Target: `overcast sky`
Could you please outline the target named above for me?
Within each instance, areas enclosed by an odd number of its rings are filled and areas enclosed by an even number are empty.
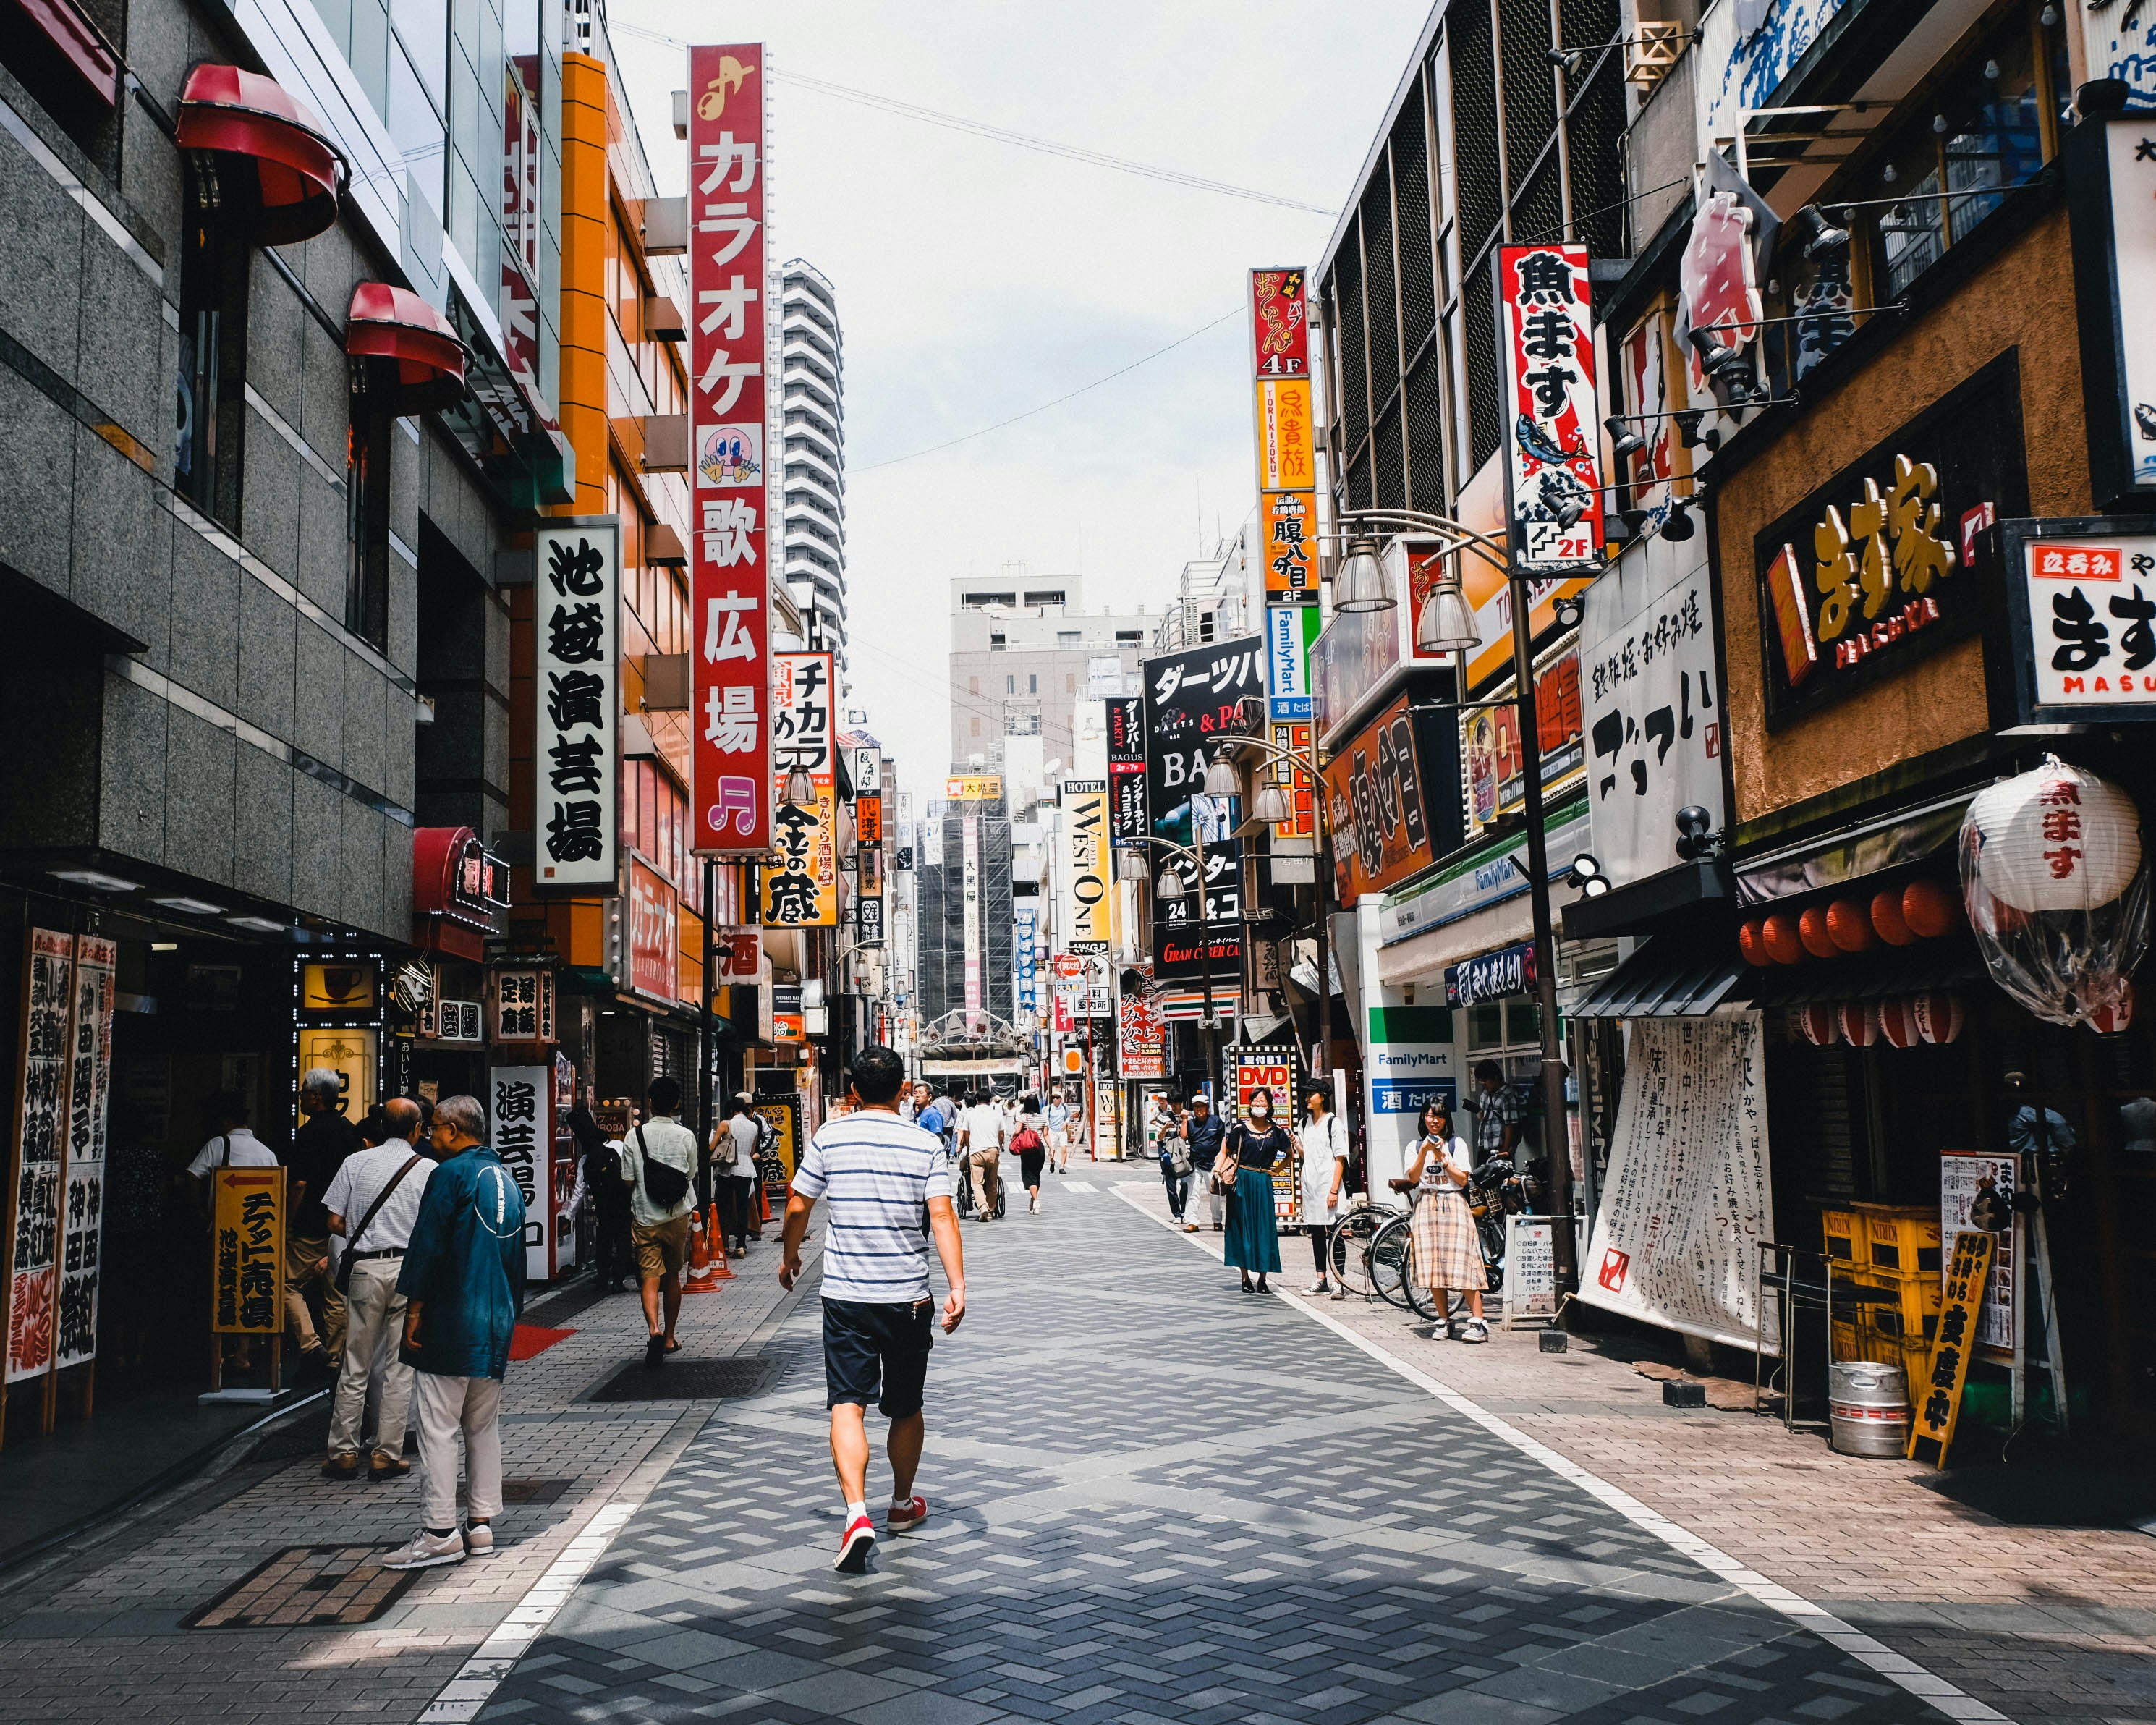
[[[1188,558],[1254,506],[1251,408],[1240,315],[1124,377],[1020,424],[917,459],[877,467],[1071,392],[1237,309],[1248,268],[1312,262],[1331,232],[1330,218],[1163,183],[934,126],[783,82],[789,70],[997,126],[1334,208],[1346,198],[1429,8],[1429,0],[1362,0],[1322,9],[1285,0],[940,0],[934,5],[811,0],[758,8],[610,0],[615,46],[662,192],[685,189],[685,146],[671,136],[670,91],[687,83],[682,54],[618,28],[629,23],[681,39],[766,41],[776,81],[771,170],[773,258],[805,257],[834,284],[844,339],[850,632],[855,695],[913,791],[939,780],[948,765],[947,581],[1024,559],[1037,576],[1084,574],[1088,606],[1162,606]]]

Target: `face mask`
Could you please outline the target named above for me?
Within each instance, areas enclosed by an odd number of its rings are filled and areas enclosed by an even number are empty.
[[[1250,1111],[1255,1118],[1263,1119],[1268,1117],[1270,1111],[1268,1105],[1262,1103],[1253,1103]]]

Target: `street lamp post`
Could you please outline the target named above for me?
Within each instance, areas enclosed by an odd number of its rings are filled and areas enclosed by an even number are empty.
[[[1522,788],[1539,1025],[1540,1065],[1548,1146],[1555,1279],[1560,1296],[1577,1286],[1563,1061],[1558,1047],[1553,920],[1549,886],[1530,620],[1532,593],[1505,544],[1448,516],[1404,510],[1344,511],[1332,538],[1358,541],[1341,572],[1353,596],[1342,599],[1336,583],[1336,608],[1374,609],[1395,602],[1364,564],[1374,562],[1368,537],[1373,528],[1428,532],[1443,542],[1439,555],[1474,553],[1502,571],[1510,589],[1517,709],[1522,755]],[[1418,645],[1467,649],[1480,637],[1461,630],[1465,604],[1455,576],[1441,581],[1417,619]],[[1466,695],[1464,668],[1459,695]]]
[[[1224,746],[1236,751],[1252,749],[1310,776],[1313,788],[1314,905],[1317,938],[1317,1014],[1312,1077],[1322,1081],[1329,1072],[1331,1034],[1330,937],[1328,896],[1332,862],[1327,853],[1325,790],[1316,762],[1315,732],[1309,758],[1250,733],[1228,739]],[[1254,831],[1292,819],[1292,803],[1276,785],[1269,784],[1255,794],[1245,829]]]

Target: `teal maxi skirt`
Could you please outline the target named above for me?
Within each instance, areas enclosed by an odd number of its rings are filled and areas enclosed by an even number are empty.
[[[1228,1195],[1224,1261],[1229,1266],[1259,1274],[1280,1272],[1281,1268],[1275,1218],[1273,1183],[1268,1173],[1246,1168],[1240,1169],[1234,1188]]]

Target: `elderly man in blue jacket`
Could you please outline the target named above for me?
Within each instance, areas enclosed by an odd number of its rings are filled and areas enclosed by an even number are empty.
[[[525,1206],[515,1178],[492,1148],[481,1142],[486,1117],[477,1098],[456,1095],[440,1102],[434,1110],[431,1144],[439,1164],[429,1181],[399,1277],[398,1291],[408,1300],[402,1358],[414,1368],[414,1394],[424,1487],[422,1526],[411,1542],[383,1562],[387,1568],[411,1569],[454,1563],[494,1550],[490,1522],[501,1505],[501,1399],[513,1331],[522,1305],[525,1276]],[[464,1435],[467,1481],[467,1526],[459,1535],[456,1517],[456,1434]]]

